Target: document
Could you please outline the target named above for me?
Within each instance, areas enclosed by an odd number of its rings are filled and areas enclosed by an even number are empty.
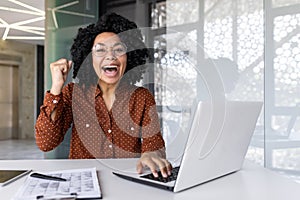
[[[49,176],[58,177],[62,180],[56,180],[44,178],[40,178],[28,176],[23,186],[19,190],[13,200],[32,200],[41,199],[39,200],[48,199],[102,199],[102,196],[100,186],[98,180],[96,168],[86,168],[84,169],[80,169],[64,170],[45,173],[41,173]],[[66,181],[60,181],[65,180]]]

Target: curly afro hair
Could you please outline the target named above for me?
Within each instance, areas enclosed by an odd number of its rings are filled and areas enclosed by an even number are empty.
[[[73,69],[73,79],[78,78],[80,83],[85,84],[86,87],[92,84],[97,84],[98,78],[94,70],[92,63],[91,48],[92,50],[93,43],[96,36],[104,32],[112,32],[118,35],[120,39],[127,47],[127,64],[126,68],[125,73],[138,66],[144,65],[149,57],[149,52],[145,45],[141,32],[137,27],[135,23],[115,13],[108,13],[100,18],[96,24],[91,24],[84,28],[80,28],[77,35],[71,48],[71,52],[72,60],[74,64]],[[138,73],[127,74],[126,79],[130,84],[134,84],[141,80],[144,70],[139,70]],[[80,68],[82,70],[78,73]]]

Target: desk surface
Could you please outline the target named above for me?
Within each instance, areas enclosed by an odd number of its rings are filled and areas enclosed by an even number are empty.
[[[103,199],[114,200],[140,199],[145,200],[161,199],[166,200],[191,200],[195,199],[212,200],[284,200],[299,200],[300,192],[300,184],[279,175],[269,170],[246,161],[243,166],[242,170],[232,174],[192,188],[178,193],[174,193],[128,181],[119,178],[110,173],[113,171],[131,168],[135,166],[135,160],[131,159],[110,159],[108,160],[0,160],[0,169],[32,169],[38,172],[91,167],[96,167],[99,171],[99,175],[100,183],[103,195]],[[0,195],[1,199],[10,200],[25,180],[24,177],[4,187],[0,188]]]

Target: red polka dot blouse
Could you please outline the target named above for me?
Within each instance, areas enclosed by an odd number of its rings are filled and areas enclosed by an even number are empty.
[[[43,151],[48,151],[52,150],[62,142],[65,134],[70,127],[72,127],[72,133],[69,158],[73,159],[94,158],[122,158],[139,157],[141,153],[149,151],[164,150],[164,142],[160,130],[159,120],[153,95],[146,88],[126,85],[119,86],[116,92],[116,97],[111,110],[108,110],[102,97],[102,92],[99,86],[85,90],[77,84],[69,83],[63,89],[62,93],[58,95],[53,95],[48,91],[45,95],[44,102],[40,109],[40,114],[35,125],[36,131],[35,135],[37,146]],[[51,113],[57,108],[55,119],[51,120]]]

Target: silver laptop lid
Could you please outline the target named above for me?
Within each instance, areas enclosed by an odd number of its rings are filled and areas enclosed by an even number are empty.
[[[195,112],[193,121],[187,142],[185,148],[178,177],[175,184],[174,193],[205,182],[238,170],[241,168],[246,153],[262,106],[262,102],[252,102],[230,101],[216,103],[201,102],[200,101]]]

